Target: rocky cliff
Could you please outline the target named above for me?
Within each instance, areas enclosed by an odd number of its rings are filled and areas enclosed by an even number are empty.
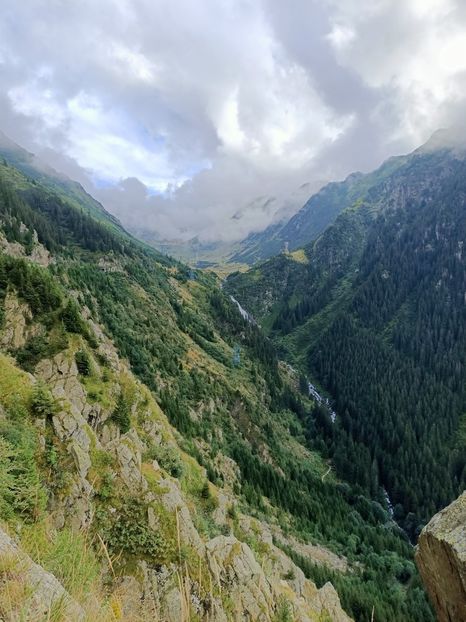
[[[421,533],[416,558],[417,564],[433,605],[436,611],[439,622],[466,622],[466,491],[460,497],[443,510],[434,516]]]
[[[276,351],[257,326],[242,316],[211,274],[195,271],[144,246],[117,227],[97,205],[49,180],[30,179],[7,160],[0,162],[0,523],[7,549],[0,563],[0,619],[61,620],[106,620],[254,620],[276,622],[353,619],[406,622],[433,622],[425,595],[417,583],[411,548],[391,519],[387,507],[336,478],[315,437],[316,403],[298,388],[300,379],[292,369],[279,364]],[[30,577],[42,575],[37,585]]]
[[[240,512],[233,494],[208,482],[204,468],[181,450],[178,436],[146,387],[134,377],[100,327],[88,321],[96,347],[91,350],[83,337],[73,336],[64,349],[51,358],[40,361],[32,375],[22,372],[11,357],[0,354],[1,429],[11,426],[19,409],[32,412],[33,419],[25,424],[35,443],[35,458],[42,476],[54,487],[46,508],[38,503],[34,511],[42,517],[31,529],[26,523],[15,534],[6,524],[0,531],[0,616],[6,620],[85,620],[96,616],[100,620],[163,620],[169,622],[192,620],[244,620],[349,621],[331,584],[318,589],[274,543],[270,526]],[[91,546],[95,566],[88,594],[46,553],[53,548],[63,532],[79,534],[84,540],[84,552]],[[4,306],[4,327],[0,334],[2,347],[11,348],[25,342],[28,331],[37,330],[27,306],[10,293]],[[73,563],[82,564],[80,545],[72,537]],[[128,423],[122,426],[122,411],[127,414]],[[50,571],[54,568],[62,583]],[[35,491],[40,499],[40,485]]]

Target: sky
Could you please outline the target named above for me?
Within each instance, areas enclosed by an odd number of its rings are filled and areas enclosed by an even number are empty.
[[[438,129],[462,122],[466,108],[466,2],[460,0],[183,0],[0,0],[0,130],[60,171],[79,181],[130,229],[165,239],[235,240],[259,230],[296,209],[325,181],[340,179],[357,170],[367,171],[379,165],[387,157],[414,149]]]

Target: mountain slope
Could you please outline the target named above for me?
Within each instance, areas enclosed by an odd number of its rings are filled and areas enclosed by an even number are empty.
[[[240,250],[231,256],[230,262],[243,263],[252,265],[258,261],[264,260],[278,254],[286,249],[293,251],[308,244],[317,238],[337,217],[343,210],[349,207],[356,201],[364,200],[371,190],[392,174],[406,162],[408,156],[399,156],[391,158],[375,171],[368,174],[356,173],[351,174],[343,182],[333,182],[326,185],[318,192],[310,197],[301,209],[287,221],[270,226],[263,232],[252,234],[240,244]]]
[[[276,344],[331,395],[338,415],[334,426],[325,419],[314,422],[340,473],[362,485],[376,497],[387,491],[395,508],[395,516],[414,539],[419,527],[466,486],[466,459],[462,419],[465,403],[464,383],[466,311],[464,304],[466,273],[463,246],[466,233],[464,222],[466,188],[464,184],[466,168],[464,150],[427,145],[414,154],[336,220],[316,242],[305,248],[304,262],[285,256],[275,258],[242,275],[231,277],[226,288],[266,327]]]
[[[95,219],[105,224],[125,237],[129,237],[128,233],[124,230],[117,219],[104,209],[102,205],[86,192],[80,184],[59,173],[49,166],[45,164],[33,154],[27,151],[8,138],[4,133],[0,131],[0,159],[4,165],[10,164],[14,170],[19,170],[28,181],[24,181],[21,176],[9,175],[10,184],[15,185],[19,190],[28,188],[28,182],[39,183],[43,189],[47,189],[76,208],[91,216]]]
[[[165,258],[77,209],[74,202],[38,182],[33,183],[10,164],[0,166],[0,286],[1,330],[0,401],[2,408],[0,434],[4,479],[0,483],[0,517],[12,532],[21,533],[22,548],[57,576],[81,606],[92,607],[67,572],[66,541],[84,560],[99,607],[117,609],[138,602],[150,609],[138,612],[140,619],[152,619],[154,602],[160,619],[242,619],[245,611],[252,619],[295,620],[326,619],[346,619],[327,580],[335,584],[346,612],[359,620],[370,620],[374,606],[378,620],[432,620],[413,564],[411,548],[382,505],[368,500],[359,490],[337,480],[317,452],[310,450],[309,424],[317,410],[315,404],[297,392],[297,374],[278,362],[273,348],[256,327],[244,320],[213,278]],[[305,581],[299,566],[321,591]]]

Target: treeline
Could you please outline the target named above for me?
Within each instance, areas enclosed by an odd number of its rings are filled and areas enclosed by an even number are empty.
[[[328,580],[336,587],[346,611],[358,621],[382,620],[390,622],[412,621],[414,614],[418,621],[432,621],[433,617],[416,574],[410,544],[403,539],[383,508],[378,504],[357,493],[346,484],[325,483],[306,467],[289,466],[284,475],[279,474],[272,466],[263,462],[244,444],[237,442],[232,449],[232,455],[240,467],[243,478],[243,494],[252,507],[261,507],[263,495],[269,498],[275,505],[292,514],[303,533],[313,536],[318,541],[333,542],[337,551],[344,551],[353,560],[360,560],[363,565],[347,575],[330,571],[324,567],[317,566],[308,558],[301,557],[292,550],[278,543],[320,588]],[[387,585],[403,584],[403,589],[387,591]],[[385,529],[380,529],[382,522],[386,523]]]
[[[79,209],[69,204],[58,196],[38,186],[29,188],[21,192],[16,191],[4,177],[0,174],[0,216],[2,220],[2,229],[8,241],[24,244],[27,250],[31,251],[33,243],[33,231],[36,231],[38,239],[51,253],[64,248],[69,244],[76,244],[89,251],[116,252],[131,252],[129,245],[125,245],[120,237],[111,232],[105,225],[99,223]]]

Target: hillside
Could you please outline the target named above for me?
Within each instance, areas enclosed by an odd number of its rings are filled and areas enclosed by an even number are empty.
[[[97,219],[51,183],[28,177],[7,160],[0,167],[0,358],[0,460],[3,464],[0,485],[1,615],[9,620],[31,610],[49,619],[150,620],[349,620],[370,620],[374,609],[376,621],[432,620],[407,539],[390,518],[388,508],[363,496],[361,489],[339,480],[316,450],[310,424],[319,408],[298,390],[298,375],[277,360],[273,347],[256,326],[245,321],[213,276],[193,272],[134,241],[104,217]]]
[[[129,237],[128,233],[124,230],[118,220],[103,208],[101,204],[85,191],[81,184],[70,179],[65,175],[59,173],[10,139],[0,130],[0,161],[13,167],[23,175],[9,174],[9,182],[18,189],[27,189],[28,183],[24,183],[23,176],[27,178],[30,186],[40,183],[42,188],[52,192],[55,196],[65,200],[68,204],[102,222],[124,237]]]
[[[231,255],[229,261],[235,263],[252,265],[257,262],[267,259],[286,250],[293,251],[305,246],[317,238],[328,226],[332,224],[341,212],[352,205],[357,200],[364,200],[371,190],[403,165],[409,156],[398,156],[390,159],[374,172],[368,174],[356,173],[351,174],[343,182],[334,182],[327,184],[320,190],[311,196],[299,211],[288,220],[271,226],[264,231],[250,235],[238,245],[239,249]]]
[[[466,453],[463,416],[465,403],[464,383],[466,311],[464,304],[466,269],[463,247],[465,236],[465,151],[459,146],[444,147],[438,135],[343,212],[319,239],[299,253],[277,257],[242,275],[231,276],[226,287],[267,331],[278,348],[330,396],[336,418],[334,426],[325,411],[313,420],[313,431],[320,439],[313,446],[324,448],[339,472],[380,500],[388,492],[397,520],[414,541],[422,524],[463,490],[466,483]]]

